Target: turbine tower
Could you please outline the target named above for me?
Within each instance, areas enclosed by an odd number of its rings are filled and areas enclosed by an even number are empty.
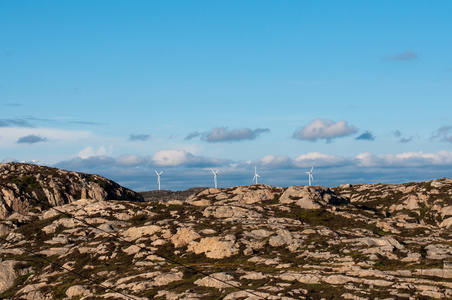
[[[155,173],[157,174],[158,178],[158,186],[160,191],[161,187],[161,182],[160,178],[162,173],[164,172],[162,170],[159,174],[155,169]]]
[[[258,177],[261,177],[257,174],[257,170],[255,165],[255,173],[253,178],[253,182],[255,179],[255,184],[258,184]]]
[[[310,172],[305,172],[308,174],[309,180],[309,186],[311,186],[311,180],[313,181],[314,179],[312,174],[314,166],[313,168],[313,165]]]
[[[217,187],[217,174],[219,170],[213,171],[212,169],[212,173],[214,174],[214,183],[216,189]]]

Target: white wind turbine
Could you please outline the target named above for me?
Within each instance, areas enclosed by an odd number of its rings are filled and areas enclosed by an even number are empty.
[[[312,174],[313,170],[314,167],[312,167],[310,172],[305,172],[308,174],[309,178],[309,186],[311,186],[311,179],[313,182],[314,179]]]
[[[213,171],[212,169],[212,173],[214,174],[214,183],[216,189],[217,187],[217,174],[219,171],[220,170]]]
[[[155,169],[155,173],[157,174],[158,178],[158,186],[160,191],[161,187],[161,182],[160,178],[162,173],[164,172],[162,170],[159,174]]]
[[[261,177],[257,174],[257,170],[255,165],[255,173],[253,178],[253,182],[255,179],[255,184],[258,184],[258,177]]]

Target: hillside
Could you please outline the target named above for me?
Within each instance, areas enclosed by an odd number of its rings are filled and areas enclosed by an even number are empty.
[[[26,214],[33,209],[39,209],[45,203],[55,206],[66,204],[80,199],[82,195],[82,190],[85,189],[87,199],[108,200],[113,199],[117,200],[144,201],[141,195],[99,175],[79,173],[53,168],[31,164],[19,163],[6,163],[0,165],[0,219],[4,219],[15,212]]]
[[[165,192],[161,202],[155,194],[146,202],[90,199],[73,201],[54,207],[31,210],[25,215],[12,214],[0,222],[0,298],[7,299],[408,299],[452,298],[452,179],[440,179],[428,182],[387,185],[378,184],[346,185],[329,189],[321,186],[294,186],[286,188],[263,185],[241,186],[222,189],[204,189],[181,199],[167,199],[171,195]]]

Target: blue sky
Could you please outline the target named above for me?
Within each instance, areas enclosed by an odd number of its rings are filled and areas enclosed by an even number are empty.
[[[157,189],[157,177],[154,170],[162,171],[162,189],[178,190],[199,186],[213,186],[212,169],[218,170],[218,185],[222,187],[251,184],[256,165],[262,183],[280,186],[308,183],[307,171],[314,165],[314,184],[333,186],[349,183],[420,181],[452,176],[452,34],[451,1],[98,1],[1,1],[0,6],[0,162],[23,161],[83,172],[100,174],[138,191]]]

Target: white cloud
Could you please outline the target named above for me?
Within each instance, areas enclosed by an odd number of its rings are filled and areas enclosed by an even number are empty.
[[[174,166],[181,165],[185,164],[189,162],[192,155],[183,150],[160,150],[153,155],[152,161],[155,165],[162,166]]]
[[[151,160],[152,163],[157,166],[181,166],[181,165],[197,167],[214,166],[220,165],[226,163],[226,160],[196,156],[184,150],[177,150],[172,149],[168,150],[161,150],[155,153]]]
[[[371,153],[361,153],[359,154],[353,158],[354,163],[355,161],[356,166],[363,167],[379,166],[383,166],[384,165],[384,161],[379,157]]]
[[[293,138],[301,140],[316,141],[319,139],[324,139],[328,141],[335,138],[347,136],[357,132],[357,128],[354,126],[349,126],[346,121],[342,120],[336,122],[326,119],[321,119],[317,118],[305,127],[293,133]]]
[[[452,152],[440,151],[436,153],[412,152],[407,152],[396,154],[390,154],[376,155],[369,153],[364,153],[357,155],[354,159],[357,166],[366,167],[420,167],[422,166],[427,167],[433,165],[439,166],[452,165]]]
[[[326,154],[318,152],[313,152],[311,153],[303,154],[299,156],[294,159],[295,165],[299,167],[309,167],[314,165],[318,167],[321,166],[337,166],[345,164],[349,160],[339,156]]]
[[[116,158],[116,161],[119,165],[124,166],[137,166],[145,164],[150,161],[147,159],[146,158],[136,154],[131,154],[133,155],[123,155]]]
[[[276,168],[303,168],[312,166],[329,168],[336,167],[355,167],[359,168],[374,167],[390,168],[401,167],[405,168],[414,167],[443,166],[452,165],[452,152],[441,151],[436,153],[412,152],[407,152],[395,154],[387,154],[377,155],[370,153],[361,153],[353,157],[345,157],[317,152],[313,152],[300,155],[292,159],[286,156],[267,155],[259,159],[254,163],[264,167]]]
[[[280,168],[283,167],[292,167],[293,165],[293,161],[287,156],[282,156],[268,155],[256,161],[258,165],[265,167],[271,167],[269,168],[276,167]]]
[[[103,146],[101,146],[96,149],[94,147],[90,146],[88,146],[78,153],[77,156],[83,159],[84,159],[95,156],[101,156],[110,155],[112,151],[112,147],[110,146],[108,149]]]

